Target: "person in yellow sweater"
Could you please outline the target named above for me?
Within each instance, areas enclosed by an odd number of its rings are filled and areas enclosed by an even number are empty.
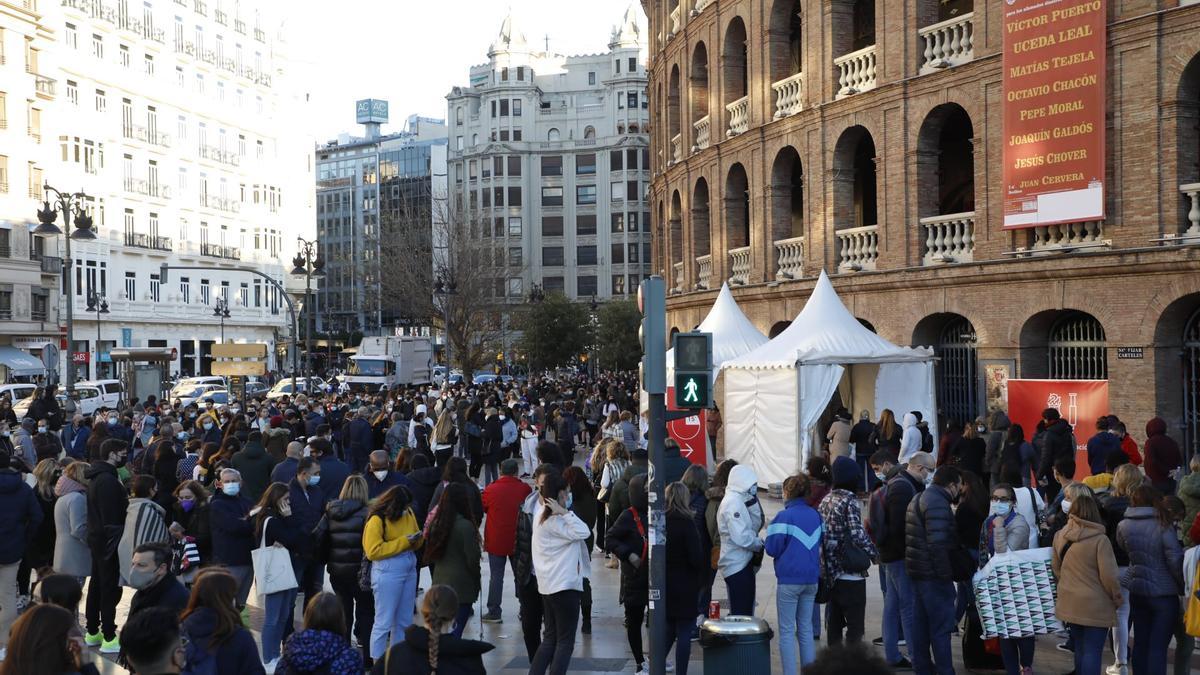
[[[363,548],[366,558],[372,562],[370,580],[375,603],[375,614],[370,643],[370,655],[373,660],[383,657],[391,645],[403,641],[405,629],[411,624],[414,609],[418,571],[416,552],[422,544],[422,533],[411,507],[412,495],[405,486],[394,486],[373,503],[363,531]]]

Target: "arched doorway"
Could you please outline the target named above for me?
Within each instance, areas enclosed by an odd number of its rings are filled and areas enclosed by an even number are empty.
[[[1188,320],[1183,333],[1183,415],[1185,443],[1184,445],[1185,461],[1200,451],[1200,309],[1196,309]]]
[[[726,122],[723,128],[729,137],[745,131],[748,112],[748,59],[747,32],[743,20],[736,16],[729,24],[725,32],[721,56],[722,70],[722,103],[726,110]]]
[[[938,358],[935,367],[935,380],[938,409],[943,419],[967,424],[979,415],[979,377],[977,353],[977,336],[974,326],[967,318],[955,313],[931,315],[921,320],[914,331],[913,345],[932,345]]]
[[[879,250],[878,229],[877,180],[875,163],[876,147],[870,134],[863,126],[854,126],[843,132],[835,146],[833,162],[834,220],[837,258],[840,271],[854,271],[864,269],[874,269]]]
[[[691,113],[691,122],[693,126],[692,151],[694,152],[708,147],[711,137],[711,130],[710,121],[706,119],[709,115],[709,73],[707,48],[704,42],[699,42],[693,52],[689,74],[689,90]]]
[[[792,321],[779,321],[772,325],[768,334],[768,339],[773,339],[785,331],[791,325]]]
[[[1107,379],[1107,348],[1104,328],[1094,316],[1082,311],[1068,309],[1043,311],[1029,318],[1021,329],[1021,377],[1029,379],[1083,380],[1092,379]]]
[[[856,317],[857,321],[865,328],[872,332],[877,334],[878,332],[873,324],[869,321],[865,319]]]
[[[697,266],[697,288],[707,289],[712,286],[712,267],[710,225],[710,196],[707,181],[703,178],[698,178],[695,185],[691,205],[691,229],[692,256]]]
[[[681,110],[680,73],[679,66],[675,65],[671,70],[669,79],[668,90],[667,121],[671,152],[670,163],[674,163],[682,160],[683,154],[681,130]]]

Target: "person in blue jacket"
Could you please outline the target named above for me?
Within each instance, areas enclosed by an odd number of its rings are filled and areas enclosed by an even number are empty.
[[[786,479],[783,486],[785,506],[768,527],[765,543],[765,552],[774,559],[774,567],[777,580],[777,610],[780,635],[779,646],[784,675],[797,675],[797,641],[799,645],[799,657],[801,665],[806,666],[815,660],[815,649],[813,640],[812,609],[817,592],[820,569],[820,555],[823,527],[820,514],[805,502],[811,488],[808,476],[801,474]]]
[[[293,558],[299,561],[296,567],[297,577],[304,600],[302,607],[307,605],[311,598],[323,590],[324,578],[324,565],[315,555],[312,535],[324,513],[327,500],[326,493],[321,484],[322,478],[322,464],[312,457],[305,457],[300,460],[296,476],[289,485],[290,504],[296,526],[303,535],[302,545],[292,552]]]
[[[212,539],[212,563],[224,566],[238,581],[237,603],[239,608],[245,608],[253,579],[253,572],[251,552],[255,545],[253,538],[253,524],[249,517],[252,504],[241,493],[241,475],[236,469],[226,468],[220,472],[216,489],[209,501],[209,516]]]
[[[33,538],[43,519],[43,513],[34,492],[17,471],[12,468],[10,455],[0,450],[0,541],[5,542],[0,553],[0,649],[7,645],[10,629],[17,618],[17,573],[28,542]]]

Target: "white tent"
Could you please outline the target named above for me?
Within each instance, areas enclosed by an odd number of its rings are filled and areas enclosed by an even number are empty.
[[[934,355],[931,349],[898,347],[867,329],[846,310],[824,271],[803,310],[785,331],[760,348],[725,363],[724,430],[726,456],[754,466],[761,485],[778,482],[800,470],[812,450],[817,431],[814,427],[836,390],[849,410],[872,410],[874,420],[884,407],[895,411],[898,423],[909,410],[920,411],[932,431],[937,428],[933,376]]]
[[[718,296],[709,312],[696,330],[713,333],[713,378],[714,382],[723,364],[754,350],[768,342],[768,338],[755,327],[740,309],[727,284],[723,284]],[[673,370],[674,350],[670,348],[666,355],[667,371]]]

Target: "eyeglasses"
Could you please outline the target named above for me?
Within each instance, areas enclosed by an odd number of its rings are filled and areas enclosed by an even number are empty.
[[[1014,500],[1009,497],[1005,496],[998,496],[992,495],[992,501],[1003,503],[1012,503]]]

